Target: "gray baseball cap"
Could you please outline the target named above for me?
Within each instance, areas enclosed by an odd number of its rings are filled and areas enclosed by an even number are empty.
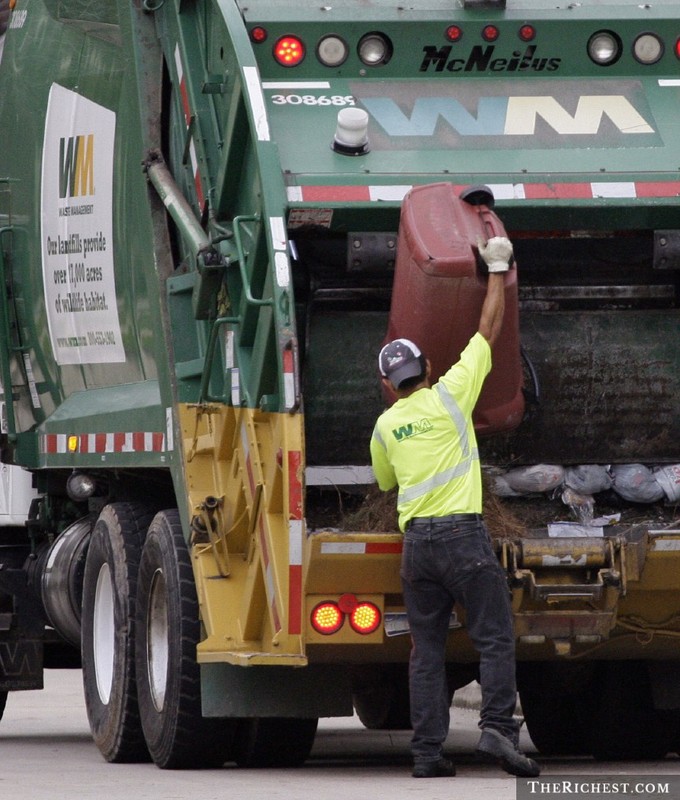
[[[382,376],[389,379],[396,389],[404,381],[422,374],[425,366],[425,360],[418,346],[410,340],[403,338],[399,338],[388,343],[381,350],[379,356],[379,369]]]

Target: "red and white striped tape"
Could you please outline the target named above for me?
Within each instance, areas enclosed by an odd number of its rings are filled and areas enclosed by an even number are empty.
[[[496,200],[526,200],[631,199],[666,197],[680,197],[680,181],[656,181],[654,182],[591,182],[569,183],[516,183],[488,184]],[[289,202],[366,202],[387,201],[400,202],[413,185],[305,185],[288,187],[287,194]],[[457,192],[469,187],[466,185],[453,185]]]

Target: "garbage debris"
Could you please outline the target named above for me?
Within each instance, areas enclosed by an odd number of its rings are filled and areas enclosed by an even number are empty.
[[[652,503],[664,498],[664,490],[655,478],[651,469],[641,464],[619,464],[611,466],[611,472],[614,490],[622,497],[630,502],[643,503]]]
[[[612,484],[612,478],[605,466],[594,464],[584,464],[586,465],[570,466],[565,468],[564,473],[564,480],[565,486],[583,495],[593,495],[611,488]]]
[[[584,524],[577,522],[559,521],[548,524],[548,537],[568,538],[577,537],[604,537],[604,527],[600,525]]]
[[[512,469],[504,474],[505,481],[513,491],[521,493],[541,493],[555,489],[564,482],[564,468],[558,465],[539,464],[530,466]]]
[[[680,464],[676,464],[660,467],[653,471],[653,476],[662,488],[666,496],[667,501],[671,503],[680,501]]]
[[[568,487],[566,487],[562,493],[561,498],[563,503],[571,508],[573,513],[582,524],[588,524],[592,522],[595,502],[593,496],[579,493]]]
[[[622,515],[618,512],[617,514],[605,515],[595,518],[586,523],[563,521],[559,521],[548,524],[548,536],[569,538],[574,537],[603,537],[605,528],[620,521]]]
[[[680,503],[680,464],[649,466],[637,463],[629,464],[601,465],[593,464],[560,466],[543,464],[513,468],[505,471],[494,468],[488,471],[488,488],[499,497],[523,497],[552,492],[572,508],[580,519],[585,516],[586,522],[594,504],[593,496],[611,490],[627,501],[646,505],[662,500],[670,504]]]

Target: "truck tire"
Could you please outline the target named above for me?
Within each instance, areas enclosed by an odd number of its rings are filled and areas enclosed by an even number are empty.
[[[148,761],[149,757],[142,732],[137,703],[134,658],[135,627],[134,623],[138,568],[141,545],[152,515],[146,507],[123,502],[105,506],[94,526],[88,550],[83,581],[82,638],[81,646],[85,704],[93,738],[104,758],[109,762],[126,763]]]
[[[149,529],[140,559],[137,611],[136,667],[138,678],[138,695],[142,727],[151,758],[162,769],[189,769],[219,767],[229,759],[236,725],[236,719],[204,718],[201,711],[201,688],[199,667],[196,660],[196,647],[200,637],[199,609],[191,563],[177,510],[158,512]]]
[[[234,758],[238,766],[248,768],[283,768],[300,766],[308,757],[313,746],[318,723],[317,718],[248,718],[240,720],[236,734]]]
[[[566,664],[550,662],[519,662],[517,672],[517,679],[523,716],[533,744],[541,755],[589,755],[591,751],[591,738],[597,703],[593,664]]]
[[[352,699],[355,710],[364,727],[370,730],[407,730],[411,728],[410,711],[410,696],[408,678],[408,663],[403,664],[386,664],[354,681]]]
[[[369,671],[364,665],[357,671],[353,680],[352,699],[355,710],[364,727],[370,730],[411,730],[410,708],[409,667],[407,662],[380,665]],[[477,667],[470,668],[458,665],[447,664],[446,668],[449,705],[453,702],[454,692],[479,677]]]
[[[663,715],[654,708],[650,681],[647,666],[644,662],[630,661],[614,661],[601,663],[599,698],[600,704],[594,725],[592,755],[597,760],[658,760],[664,758],[672,748],[670,733]]]
[[[8,696],[8,691],[0,691],[0,721],[4,714],[5,709]]]

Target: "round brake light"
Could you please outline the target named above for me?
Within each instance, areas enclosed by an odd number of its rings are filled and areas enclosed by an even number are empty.
[[[285,36],[278,39],[274,46],[274,56],[278,63],[287,67],[293,67],[301,63],[305,55],[305,48],[303,42],[297,36]]]
[[[518,34],[521,40],[527,42],[531,41],[535,38],[536,34],[536,30],[533,25],[525,24],[520,27]]]
[[[344,620],[344,615],[336,603],[326,601],[318,604],[313,610],[311,614],[311,623],[313,628],[320,634],[327,635],[335,633],[342,627]]]
[[[445,35],[448,40],[452,42],[456,42],[461,39],[463,35],[463,31],[459,26],[455,25],[451,25],[446,28]]]
[[[485,41],[490,42],[496,41],[499,37],[500,33],[499,29],[494,25],[486,25],[482,30],[482,37]]]
[[[252,28],[250,32],[250,37],[253,42],[258,44],[262,43],[266,40],[268,35],[267,30],[261,26],[257,26]]]
[[[372,633],[379,627],[381,620],[381,613],[377,606],[372,603],[360,601],[349,617],[350,625],[355,632],[362,634],[368,634]]]

